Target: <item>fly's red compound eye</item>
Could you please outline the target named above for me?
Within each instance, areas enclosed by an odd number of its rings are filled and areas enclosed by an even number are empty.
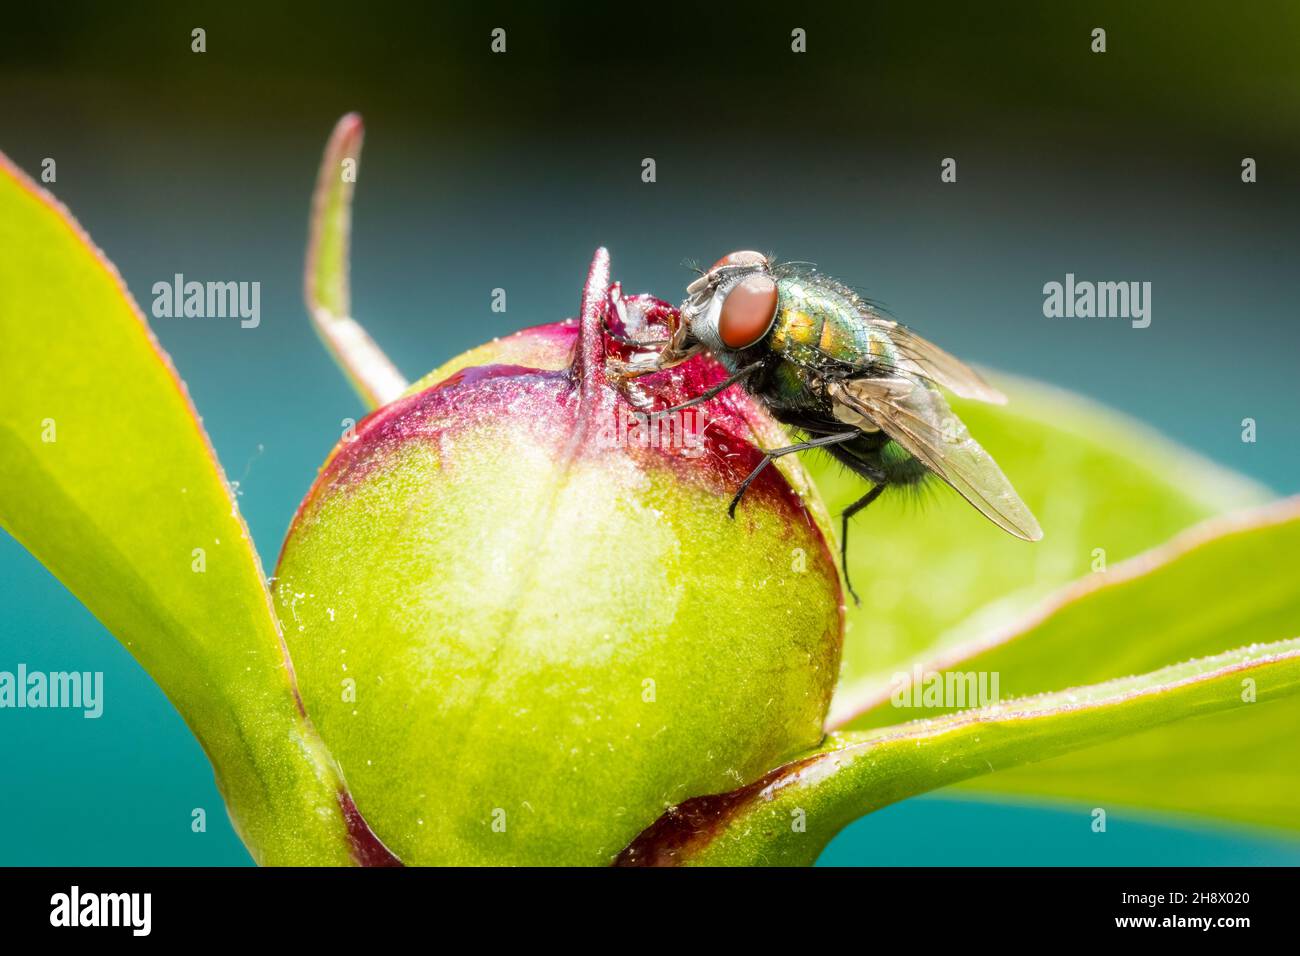
[[[722,267],[733,266],[759,266],[766,265],[767,259],[763,254],[750,250],[743,250],[730,253],[720,259],[710,268],[710,272]]]
[[[778,302],[778,292],[776,283],[771,276],[764,274],[754,274],[745,278],[728,291],[721,307],[719,318],[719,335],[724,345],[732,349],[743,349],[755,344],[765,335],[775,319]]]

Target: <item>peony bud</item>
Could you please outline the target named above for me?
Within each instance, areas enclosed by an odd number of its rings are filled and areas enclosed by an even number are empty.
[[[299,510],[286,539],[276,577],[276,599],[305,707],[337,761],[364,822],[401,862],[412,864],[606,864],[667,808],[689,797],[735,789],[818,742],[838,671],[842,630],[841,591],[825,512],[795,456],[783,457],[752,484],[732,521],[727,502],[767,448],[789,441],[756,401],[736,387],[663,425],[647,415],[694,396],[725,375],[706,355],[622,387],[605,372],[612,327],[675,319],[671,306],[610,287],[604,250],[594,260],[579,319],[535,328],[470,351],[365,419],[332,453]]]

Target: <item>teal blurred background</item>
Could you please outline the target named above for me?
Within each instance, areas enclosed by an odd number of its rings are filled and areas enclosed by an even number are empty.
[[[591,250],[606,244],[625,288],[677,299],[690,275],[683,265],[749,246],[819,263],[962,357],[1066,386],[1120,409],[1283,494],[1300,491],[1294,369],[1300,338],[1294,292],[1300,204],[1300,7],[1290,3],[1001,5],[701,6],[629,5],[628,9],[323,3],[240,11],[228,5],[72,5],[8,10],[0,44],[0,148],[32,174],[51,156],[59,176],[52,187],[118,267],[147,312],[154,281],[186,278],[261,282],[261,327],[243,330],[235,320],[154,319],[153,327],[187,383],[269,569],[297,502],[348,419],[364,411],[313,335],[301,304],[301,267],[309,195],[322,144],[336,118],[350,109],[363,112],[369,129],[357,197],[352,278],[356,314],[410,378],[495,335],[573,314]],[[7,536],[0,538],[0,669],[104,671],[107,703],[99,721],[72,711],[0,711],[0,864],[246,864],[249,858],[231,831],[202,752],[171,706],[133,660],[37,562]],[[1107,834],[1090,833],[1089,806],[1010,807],[935,796],[887,809],[853,825],[824,855],[833,864],[1300,864],[1300,841],[1112,810]],[[1140,331],[1121,321],[1044,319],[1041,286],[1070,272],[1082,279],[1151,281],[1153,325]],[[957,158],[958,183],[939,183],[942,158]],[[489,31],[507,29],[507,54],[489,53]],[[1258,420],[1258,443],[1240,442],[1242,418]],[[1259,182],[1241,183],[1241,159],[1257,159]],[[1090,31],[1107,29],[1108,52],[1090,53]],[[190,52],[191,28],[207,30],[207,53]],[[808,53],[790,52],[792,28],[807,30]],[[507,313],[489,311],[493,288],[507,289]],[[190,832],[192,809],[207,810],[208,832]],[[643,158],[656,159],[657,183],[641,182]]]

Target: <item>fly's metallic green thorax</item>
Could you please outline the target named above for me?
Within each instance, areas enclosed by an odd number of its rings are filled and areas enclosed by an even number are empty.
[[[869,323],[867,317],[872,310],[857,296],[837,283],[801,275],[791,275],[777,278],[778,304],[776,317],[767,343],[772,352],[803,368],[815,370],[827,366],[829,360],[857,365],[875,360],[891,366],[896,358],[896,351],[886,331]]]

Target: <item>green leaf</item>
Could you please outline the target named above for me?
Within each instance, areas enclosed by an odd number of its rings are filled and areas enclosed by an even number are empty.
[[[1297,742],[1300,738],[1300,698],[1292,697],[1261,711],[1247,708],[1154,729],[1114,742],[1032,765],[970,780],[949,794],[967,793],[984,799],[1049,801],[1072,807],[1126,807],[1182,816],[1190,821],[1212,820],[1294,830],[1300,829],[1300,760],[1297,756]]]
[[[1103,572],[1093,573],[1052,594],[1016,622],[919,661],[922,672],[975,671],[999,674],[999,693],[1004,697],[1019,697],[1146,672],[1175,661],[1217,653],[1226,646],[1293,638],[1300,618],[1300,580],[1275,557],[1300,552],[1300,499],[1287,499],[1263,508],[1206,521],[1155,549]],[[916,672],[901,668],[869,695],[855,700],[861,711],[839,725],[861,729],[950,712],[955,707],[898,707],[891,697]]]
[[[50,569],[127,648],[159,684],[205,747],[236,828],[260,863],[342,863],[351,857],[336,768],[302,713],[259,563],[218,463],[183,386],[112,266],[100,255],[66,210],[0,155],[0,446],[0,524]]]
[[[1290,499],[1256,513],[1214,520],[1145,555],[1071,586],[1021,624],[991,636],[987,645],[952,654],[947,670],[1000,672],[1005,692],[1015,696],[1139,672],[1165,661],[1204,654],[1226,643],[1265,642],[1300,632],[1300,580],[1279,556],[1300,553],[1300,500]],[[1289,700],[1277,706],[1153,730],[1122,742],[971,782],[970,788],[982,792],[1086,801],[1088,806],[1120,805],[1206,816],[1243,823],[1300,829],[1300,700]],[[884,704],[855,723],[861,726],[897,719],[898,711]]]
[[[1147,674],[889,728],[832,734],[821,748],[732,793],[688,801],[643,833],[619,859],[625,865],[810,865],[831,837],[856,817],[910,796],[988,772],[991,768],[1023,763],[1124,736],[1146,728],[1236,708],[1274,709],[1300,689],[1300,639],[1252,647],[1169,667]],[[1243,703],[1242,682],[1251,678],[1259,689],[1257,703]]]
[[[860,698],[870,695],[911,662],[1008,624],[1056,588],[1091,572],[1098,559],[1112,565],[1166,541],[1170,536],[1212,515],[1259,504],[1271,497],[1265,489],[1175,445],[1137,423],[1077,396],[1037,383],[997,375],[994,382],[1011,397],[1007,407],[953,400],[953,407],[997,461],[1040,520],[1046,537],[1031,545],[999,531],[952,491],[935,482],[921,508],[903,495],[886,495],[855,519],[850,534],[849,571],[863,599],[861,607],[849,606],[841,683],[828,727],[838,726]],[[811,454],[805,462],[834,515],[863,492],[865,484],[825,456]]]

